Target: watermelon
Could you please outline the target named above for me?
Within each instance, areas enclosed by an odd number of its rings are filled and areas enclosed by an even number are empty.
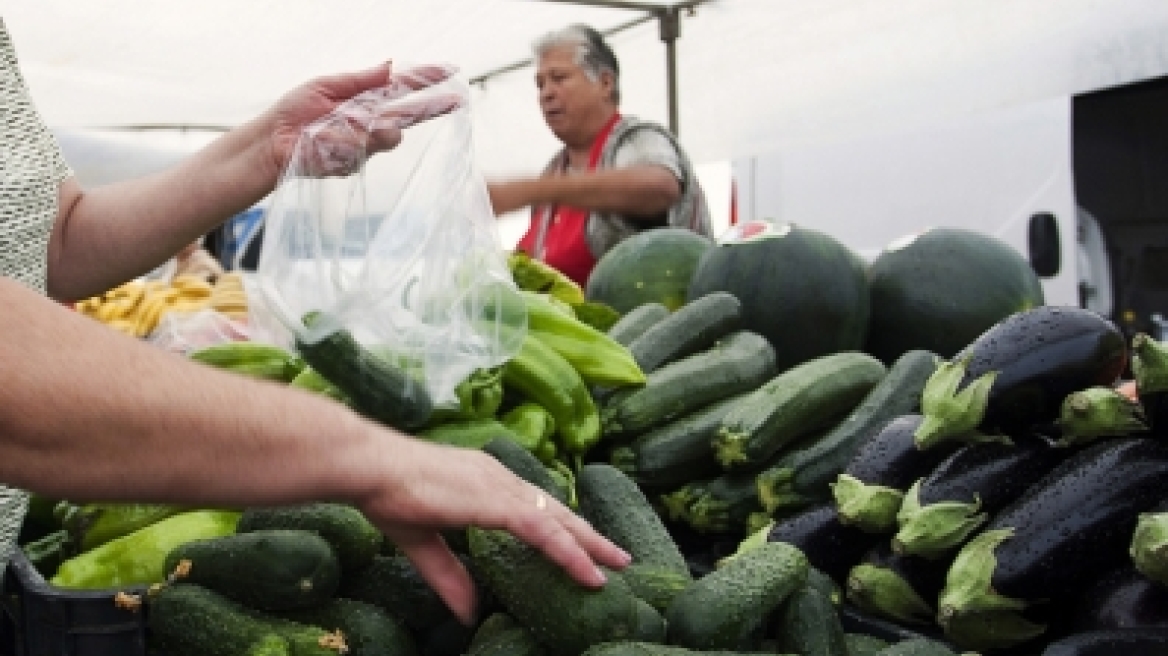
[[[1044,301],[1041,282],[1025,258],[1005,242],[992,236],[958,228],[934,228],[893,241],[871,264],[869,274],[872,313],[866,351],[888,364],[911,349],[925,349],[949,359],[999,321],[1014,313],[1042,305]]]
[[[863,346],[869,317],[869,301],[864,262],[857,254],[827,234],[791,223],[775,224],[765,221],[750,221],[734,227],[701,260],[691,280],[688,297],[694,299],[714,291],[726,291],[736,296],[742,304],[742,328],[765,336],[775,350],[780,371],[821,356],[848,350],[858,350]]]
[[[623,240],[602,256],[592,271],[586,286],[586,296],[589,300],[604,303],[623,314],[645,303],[661,303],[672,311],[684,304],[691,276],[701,256],[714,245],[712,240],[686,229],[668,227],[643,231]]]

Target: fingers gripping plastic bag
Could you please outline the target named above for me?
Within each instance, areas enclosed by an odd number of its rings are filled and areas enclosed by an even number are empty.
[[[359,411],[397,428],[416,428],[424,423],[433,409],[459,404],[454,389],[475,371],[500,365],[518,350],[526,330],[526,307],[510,277],[484,180],[475,166],[467,88],[447,68],[427,67],[392,76],[389,86],[360,94],[304,130],[271,201],[256,279],[255,318],[274,341],[295,344],[310,366],[343,391]],[[393,146],[400,133],[405,135],[392,151],[373,155],[375,151]]]

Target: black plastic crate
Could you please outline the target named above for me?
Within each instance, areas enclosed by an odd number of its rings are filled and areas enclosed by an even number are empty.
[[[0,654],[7,656],[147,656],[145,604],[135,611],[115,604],[115,596],[119,591],[131,594],[144,595],[145,587],[99,590],[67,590],[51,586],[29,562],[22,550],[17,549],[7,567],[3,582],[3,594],[0,598]]]

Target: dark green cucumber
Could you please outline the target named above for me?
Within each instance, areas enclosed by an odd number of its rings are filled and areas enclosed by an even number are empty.
[[[805,584],[808,567],[806,558],[798,549],[783,543],[767,543],[757,548],[746,551],[729,560],[722,566],[698,580],[675,599],[666,614],[670,643],[694,649],[740,649],[752,643],[769,616],[793,593]]]
[[[653,302],[643,304],[631,310],[622,316],[620,320],[609,329],[608,335],[620,344],[628,346],[653,326],[670,315],[670,310],[663,304]]]
[[[165,572],[176,574],[183,581],[206,587],[256,609],[275,611],[309,607],[327,601],[337,590],[341,575],[340,565],[331,546],[317,534],[309,531],[270,529],[189,542],[172,549],[165,560]],[[190,566],[179,567],[185,560]]]
[[[298,623],[323,629],[328,632],[341,631],[348,649],[347,656],[418,656],[418,650],[414,640],[405,626],[376,606],[358,601],[340,598],[334,598],[319,606],[281,613],[280,616]]]
[[[809,557],[809,565],[808,576],[806,585],[816,590],[830,601],[835,606],[839,606],[843,601],[843,594],[839,585],[828,575],[823,571],[811,565]]]
[[[887,373],[883,364],[872,356],[858,352],[843,352],[817,358],[799,365],[775,377],[737,405],[724,420],[714,443],[718,460],[726,470],[743,471],[759,471],[781,448],[807,435],[836,423],[853,410]]]
[[[714,477],[719,473],[720,468],[715,458],[712,441],[724,418],[740,400],[750,396],[748,392],[715,403],[639,436],[630,444],[612,449],[612,464],[623,471],[644,488],[659,490],[675,489],[689,481]]]
[[[252,508],[245,509],[240,518],[236,531],[242,533],[273,529],[305,530],[317,533],[333,548],[343,571],[352,571],[368,566],[381,548],[384,538],[381,532],[357,509],[347,505],[321,502],[296,506]]]
[[[424,386],[405,372],[361,345],[348,330],[339,327],[315,341],[297,339],[297,350],[307,363],[319,374],[338,388],[359,412],[378,422],[400,429],[415,429],[425,425],[433,410],[432,402]],[[315,313],[304,321],[311,327],[327,328],[328,317]]]
[[[606,585],[599,589],[588,589],[578,584],[558,565],[548,560],[538,551],[504,531],[473,528],[468,529],[475,571],[511,616],[528,629],[536,639],[554,653],[579,654],[594,644],[632,638],[636,635],[641,622],[641,603],[622,578],[614,573],[608,573]]]
[[[807,656],[839,656],[847,654],[844,631],[835,606],[830,599],[813,586],[805,585],[793,593],[784,603],[777,617],[776,633],[779,650]]]
[[[433,589],[421,576],[415,567],[404,554],[385,556],[379,554],[367,568],[344,575],[338,595],[372,604],[401,620],[414,631],[424,632],[454,617],[446,605]]]
[[[662,643],[666,640],[667,627],[664,619],[657,609],[642,599],[636,599],[638,624],[633,636],[634,640],[656,643]]]
[[[292,656],[338,656],[339,650],[321,645],[321,640],[328,632],[318,627],[303,625],[265,615],[202,586],[184,583],[163,586],[148,598],[148,624],[156,644],[169,656],[234,656],[268,653]]]
[[[554,480],[546,467],[533,455],[509,437],[498,437],[488,442],[483,448],[484,452],[488,453],[517,476],[547,492],[563,504],[568,504],[568,496],[560,485]]]
[[[918,410],[924,385],[936,367],[937,356],[929,351],[915,350],[904,353],[894,362],[883,379],[870,391],[853,411],[821,439],[801,448],[796,448],[782,455],[779,461],[759,475],[758,482],[760,500],[767,511],[773,514],[803,508],[831,498],[830,486],[844,469],[862,445],[880,432],[888,422],[895,418]]]
[[[688,577],[689,570],[685,560],[660,518],[635,482],[619,470],[607,464],[593,463],[584,466],[577,475],[576,486],[580,513],[596,530],[630,554],[636,564],[655,566]]]
[[[873,636],[857,633],[845,633],[845,639],[846,649],[845,656],[876,656],[880,651],[889,646],[888,641]]]
[[[517,625],[493,633],[480,639],[477,634],[465,656],[546,656],[547,651],[532,635],[527,629]]]
[[[913,638],[903,640],[889,646],[877,653],[877,656],[957,656],[957,653],[942,643],[928,638]]]
[[[468,626],[457,619],[453,617],[423,632],[418,639],[419,649],[421,656],[463,656],[468,650],[474,634],[474,627]]]
[[[655,324],[628,345],[629,350],[643,372],[648,374],[669,363],[707,349],[738,328],[741,317],[741,304],[737,298],[726,292],[713,292],[690,302]]]
[[[752,474],[727,474],[707,482],[689,502],[683,515],[685,522],[700,533],[744,533],[750,516],[762,509],[757,494],[755,479]]]
[[[762,337],[749,331],[740,331],[730,335],[708,350],[671,363],[649,374],[644,388],[616,394],[603,409],[601,419],[605,434],[611,436],[635,434],[663,425],[716,402],[754,389],[775,375],[775,349]]]
[[[519,627],[515,620],[504,612],[495,612],[490,615],[477,626],[468,649],[473,650],[508,631]]]

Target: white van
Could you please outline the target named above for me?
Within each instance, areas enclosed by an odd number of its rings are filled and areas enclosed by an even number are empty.
[[[1033,103],[911,130],[835,142],[803,145],[732,161],[737,219],[764,218],[797,223],[828,233],[870,260],[895,238],[933,226],[962,227],[995,235],[1018,249],[1031,262],[1042,281],[1047,303],[1083,306],[1115,319],[1127,332],[1144,331],[1168,339],[1168,182],[1168,77],[1090,94]]]

